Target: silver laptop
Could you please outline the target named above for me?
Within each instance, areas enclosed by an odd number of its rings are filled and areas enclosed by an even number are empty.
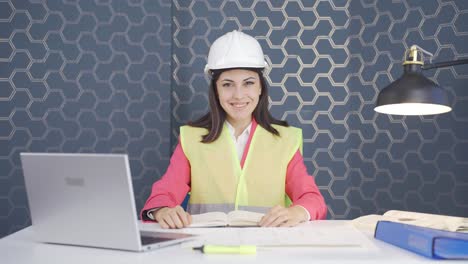
[[[72,154],[50,153],[20,153],[34,233],[38,241],[61,244],[75,245],[136,251],[145,251],[182,242],[194,238],[193,235],[176,232],[140,232],[138,224],[129,164],[127,155],[121,154]]]

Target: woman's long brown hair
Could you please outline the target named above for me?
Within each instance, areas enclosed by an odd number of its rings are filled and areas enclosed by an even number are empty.
[[[209,90],[209,105],[210,111],[199,119],[188,123],[189,126],[204,128],[208,129],[209,133],[203,136],[201,142],[208,143],[215,141],[220,135],[223,128],[223,125],[226,119],[226,113],[220,104],[216,87],[216,83],[222,72],[229,70],[236,69],[250,70],[256,72],[259,76],[261,87],[261,92],[258,104],[253,112],[253,116],[258,124],[266,130],[275,135],[280,136],[279,132],[271,124],[281,125],[286,127],[290,125],[285,121],[275,119],[268,110],[268,87],[261,68],[232,68],[230,69],[213,70],[211,82]]]

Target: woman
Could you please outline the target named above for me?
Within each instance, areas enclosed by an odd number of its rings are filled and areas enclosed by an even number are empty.
[[[142,211],[142,220],[156,220],[164,228],[186,228],[191,222],[191,215],[213,211],[247,210],[266,213],[258,225],[263,226],[294,226],[305,221],[325,218],[327,210],[324,200],[312,177],[308,175],[302,156],[302,134],[300,129],[288,126],[287,122],[274,119],[268,111],[268,90],[262,71],[267,65],[263,57],[263,52],[257,40],[250,36],[235,30],[222,36],[215,41],[210,49],[205,72],[211,75],[211,84],[209,92],[209,100],[210,112],[198,120],[181,127],[179,143],[175,150],[166,174],[158,181],[153,184],[152,192]],[[189,190],[191,193],[187,212],[180,206]]]

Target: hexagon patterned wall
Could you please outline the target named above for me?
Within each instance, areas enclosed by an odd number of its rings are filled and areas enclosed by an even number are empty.
[[[382,213],[390,209],[400,209],[468,216],[468,108],[467,65],[427,71],[424,74],[444,86],[449,92],[454,111],[444,115],[424,117],[401,117],[376,114],[373,108],[378,91],[402,74],[401,62],[405,49],[414,43],[433,53],[435,62],[468,57],[468,3],[463,0],[408,0],[386,1],[364,0],[285,1],[243,0],[232,1],[138,0],[104,0],[8,1],[0,0],[0,237],[30,224],[29,215],[19,155],[23,151],[129,153],[137,206],[140,210],[149,192],[152,182],[164,173],[172,150],[177,140],[179,126],[207,111],[208,78],[202,73],[209,46],[216,38],[228,31],[237,29],[253,35],[259,40],[272,67],[266,73],[270,88],[270,109],[275,116],[303,129],[304,139],[304,156],[309,172],[314,176],[329,206],[329,219],[348,219],[365,214]]]
[[[203,70],[210,44],[223,33],[236,29],[255,36],[261,43],[271,68],[266,73],[270,88],[270,109],[275,116],[303,129],[304,141],[304,158],[309,171],[314,176],[329,206],[329,219],[353,218],[365,214],[382,213],[390,209],[410,210],[468,216],[468,113],[466,104],[468,99],[468,65],[425,71],[426,76],[440,83],[449,91],[454,111],[440,116],[418,117],[389,116],[375,113],[373,109],[378,91],[400,76],[402,72],[401,64],[405,49],[415,44],[434,54],[434,61],[444,61],[468,57],[468,1],[405,1],[346,0],[312,1],[188,1],[178,0],[173,2],[173,109],[172,137],[177,137],[179,125],[198,117],[207,110],[207,98],[208,82]]]
[[[129,155],[137,206],[141,208],[150,191],[151,183],[165,171],[170,155],[170,97],[171,1],[33,1],[29,2],[12,0],[7,2],[0,1],[0,237],[30,224],[29,213],[19,155],[22,151],[124,153]]]

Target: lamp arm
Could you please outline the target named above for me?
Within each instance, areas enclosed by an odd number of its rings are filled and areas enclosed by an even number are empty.
[[[429,64],[426,64],[421,67],[424,70],[436,68],[446,67],[451,66],[457,65],[468,64],[468,59],[460,59],[462,60],[457,60],[451,61],[441,62]]]

